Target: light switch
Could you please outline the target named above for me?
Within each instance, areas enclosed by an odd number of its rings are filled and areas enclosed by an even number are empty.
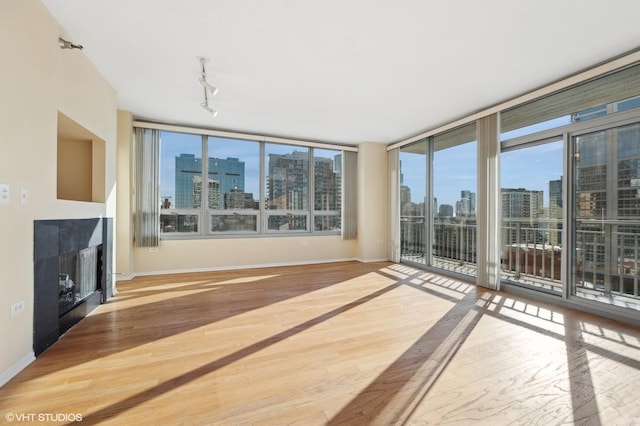
[[[10,202],[10,188],[9,184],[0,184],[0,205],[8,205]]]
[[[20,200],[21,204],[27,204],[28,202],[28,189],[26,188],[21,188],[21,196]]]

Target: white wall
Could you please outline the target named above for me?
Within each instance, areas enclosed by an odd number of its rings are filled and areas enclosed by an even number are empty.
[[[10,199],[8,205],[0,205],[0,352],[0,385],[33,359],[33,234],[34,220],[44,219],[83,218],[115,215],[116,93],[79,50],[60,50],[57,37],[65,35],[46,9],[38,0],[0,0],[0,149],[0,184],[10,184]],[[56,186],[57,119],[58,111],[69,117],[106,142],[105,187],[106,203],[95,203],[58,200]],[[25,310],[13,317],[10,313],[11,304],[19,301],[25,301]],[[29,191],[26,205],[20,202],[21,187]]]

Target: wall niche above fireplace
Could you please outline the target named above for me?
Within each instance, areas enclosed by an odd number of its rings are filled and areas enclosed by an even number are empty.
[[[92,218],[88,219],[41,220],[34,221],[34,352],[36,357],[58,340],[63,333],[82,319],[97,306],[112,297],[112,256],[113,222],[111,218]]]

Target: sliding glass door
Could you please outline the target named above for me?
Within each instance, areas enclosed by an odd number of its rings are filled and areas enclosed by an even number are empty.
[[[501,153],[501,168],[502,274],[501,278],[509,282],[555,293],[562,293],[562,233],[564,228],[563,219],[563,139],[560,137],[516,146]]]
[[[425,206],[427,182],[427,141],[423,140],[400,149],[400,190],[399,194],[400,204],[400,239],[401,243],[400,256],[401,260],[422,264],[425,264],[426,231],[426,210]]]
[[[477,230],[477,214],[476,205],[477,183],[477,154],[476,127],[474,123],[437,135],[433,139],[432,182],[432,226],[431,243],[432,255],[429,264],[436,268],[472,276],[476,276]]]
[[[476,275],[477,230],[476,211],[477,176],[477,158],[476,127],[474,123],[414,143],[400,149],[400,186],[399,190],[400,210],[400,260],[472,276]]]
[[[639,275],[640,243],[640,122],[590,132],[572,136],[574,155],[573,173],[575,190],[573,197],[574,223],[573,283],[572,294],[579,297],[622,306],[640,309]]]

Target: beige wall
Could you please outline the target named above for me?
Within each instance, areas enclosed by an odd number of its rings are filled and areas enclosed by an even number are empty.
[[[386,145],[375,143],[363,143],[359,145],[358,162],[358,233],[357,258],[362,261],[388,260],[389,256],[387,247],[388,217],[388,194],[387,159]]]
[[[134,249],[134,261],[136,274],[224,269],[278,265],[303,264],[354,259],[355,241],[343,241],[340,236],[307,237],[295,237],[212,239],[161,241],[156,252],[141,248]]]
[[[387,160],[386,148],[384,144],[365,143],[360,146],[358,166],[358,209],[358,239],[346,241],[339,236],[284,236],[257,238],[201,239],[191,240],[161,240],[158,249],[134,248],[132,242],[132,204],[130,191],[125,192],[122,188],[132,188],[131,165],[131,148],[132,142],[131,115],[121,110],[118,121],[118,186],[122,191],[118,196],[118,213],[117,244],[118,254],[116,268],[118,279],[128,279],[137,275],[167,272],[191,271],[326,262],[356,259],[364,261],[387,260],[387,180],[386,176]],[[127,203],[126,210],[121,203]]]
[[[0,148],[0,184],[10,184],[10,199],[8,205],[0,205],[0,325],[0,383],[8,379],[32,360],[33,306],[33,234],[34,220],[115,216],[116,94],[81,51],[61,50],[58,46],[58,37],[65,35],[43,5],[38,0],[0,0]],[[105,141],[105,203],[76,202],[57,199],[56,177],[57,129],[58,112],[63,113]],[[11,305],[20,301],[25,301],[25,310],[13,317],[10,313]],[[27,203],[21,203],[20,194],[23,187],[28,193]]]
[[[117,120],[117,219],[115,229],[115,237],[116,253],[114,269],[117,280],[131,279],[134,275],[133,252],[132,248],[133,234],[132,202],[133,186],[132,178],[131,149],[133,134],[133,119],[132,114],[126,111],[118,111]]]

